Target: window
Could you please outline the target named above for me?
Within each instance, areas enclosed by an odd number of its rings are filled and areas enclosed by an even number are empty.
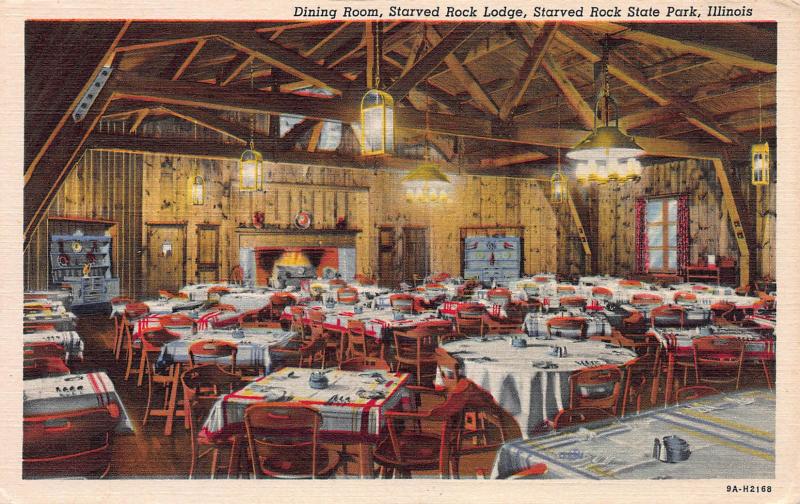
[[[678,200],[674,198],[664,198],[662,199],[649,199],[646,204],[646,214],[648,257],[648,270],[659,272],[675,272],[678,268]]]

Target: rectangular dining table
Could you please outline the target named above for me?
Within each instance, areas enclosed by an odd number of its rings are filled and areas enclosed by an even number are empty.
[[[129,434],[134,432],[133,424],[112,382],[105,372],[92,372],[84,374],[76,374],[27,380],[23,381],[23,417],[30,417],[50,415],[106,406],[113,403],[117,406],[120,412],[120,419],[116,429],[116,433]]]
[[[553,432],[535,438],[515,440],[503,445],[496,455],[492,477],[504,478],[538,463],[545,463],[549,469],[543,478],[594,479],[726,479],[770,479],[775,477],[775,393],[763,390],[752,390],[735,393],[715,395],[621,419],[587,424],[568,430]],[[688,442],[690,453],[688,459],[673,463],[662,461],[667,457],[662,453],[660,461],[653,457],[655,438],[661,440],[667,436],[677,436]]]
[[[250,383],[240,390],[222,397],[215,403],[203,425],[201,435],[214,439],[221,436],[244,435],[244,413],[249,406],[263,402],[282,402],[307,406],[317,409],[321,416],[320,437],[323,442],[337,443],[342,442],[353,443],[359,446],[360,471],[362,476],[371,475],[371,451],[368,447],[377,441],[385,432],[385,412],[398,407],[408,396],[404,387],[410,376],[406,373],[395,373],[381,370],[347,371],[331,368],[323,370],[330,384],[324,389],[313,389],[309,383],[311,373],[319,370],[304,368],[287,367]]]
[[[47,329],[23,334],[23,344],[34,343],[54,343],[63,347],[65,351],[65,361],[68,362],[76,360],[83,360],[84,344],[83,340],[76,331],[67,331],[51,330]]]

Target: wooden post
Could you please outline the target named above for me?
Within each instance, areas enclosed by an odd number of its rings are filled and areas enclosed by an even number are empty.
[[[724,162],[721,158],[713,158],[712,160],[722,191],[724,200],[737,243],[740,255],[739,261],[740,273],[740,285],[748,285],[750,282],[750,253],[741,219],[736,201],[733,195]]]

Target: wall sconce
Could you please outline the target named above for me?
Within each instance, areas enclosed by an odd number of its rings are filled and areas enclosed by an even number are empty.
[[[204,205],[205,187],[204,180],[202,176],[197,175],[193,178],[191,188],[191,196],[193,205]]]

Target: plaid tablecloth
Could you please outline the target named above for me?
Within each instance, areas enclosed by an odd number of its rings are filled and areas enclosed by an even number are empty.
[[[572,312],[552,313],[542,313],[532,312],[527,314],[523,324],[522,328],[529,336],[536,337],[548,336],[547,322],[552,319],[561,316],[578,317],[583,318],[586,322],[586,336],[611,336],[612,327],[608,320],[602,314],[590,315],[577,311]],[[570,332],[561,330],[561,332]]]
[[[705,336],[734,336],[746,341],[745,346],[745,359],[764,359],[775,360],[776,344],[774,338],[766,338],[757,331],[734,327],[708,326],[704,328],[691,329],[651,328],[649,332],[656,337],[662,346],[666,346],[668,337],[672,336],[676,338],[677,353],[683,355],[693,353],[692,339]]]
[[[270,364],[269,347],[278,344],[284,343],[297,333],[278,329],[256,328],[243,329],[244,337],[237,337],[235,331],[221,330],[206,330],[193,334],[187,330],[181,330],[175,331],[183,337],[179,340],[171,342],[163,346],[156,363],[156,370],[162,370],[174,363],[185,363],[189,362],[188,348],[192,343],[202,340],[212,340],[229,342],[237,344],[237,352],[236,361],[238,366],[256,366],[261,368],[265,374],[269,371]],[[218,359],[198,357],[196,362],[215,361],[222,365],[230,364],[231,360],[227,357]]]
[[[202,307],[206,300],[199,301],[195,301],[178,298],[164,299],[148,300],[142,301],[150,308],[150,314],[155,315],[167,314],[176,312],[193,310]],[[113,304],[110,319],[116,316],[120,316],[124,313],[126,304]]]
[[[319,390],[309,387],[309,379],[312,369],[287,367],[249,384],[241,390],[219,399],[212,409],[202,428],[202,433],[211,438],[243,429],[244,413],[248,406],[261,402],[281,400],[291,403],[312,406],[322,414],[321,432],[370,437],[381,435],[384,424],[383,414],[397,405],[406,395],[402,387],[408,379],[409,374],[371,370],[367,372],[344,371],[332,368],[326,370],[329,386],[325,389]],[[367,398],[374,392],[382,392],[382,397],[373,399]]]
[[[23,334],[23,343],[35,343],[46,342],[55,343],[63,346],[66,352],[66,358],[67,362],[74,360],[83,360],[84,342],[76,331],[68,331],[48,330]]]
[[[549,468],[544,478],[597,479],[724,479],[728,481],[775,478],[775,394],[767,391],[749,391],[727,395],[718,395],[624,419],[619,422],[602,426],[589,424],[578,431],[560,432],[526,440],[517,440],[506,444],[497,452],[492,477],[506,477],[537,463],[545,463]],[[688,459],[677,463],[662,462],[653,458],[654,439],[673,435],[678,436],[688,442],[691,453]]]
[[[114,402],[118,407],[121,413],[120,421],[116,429],[117,433],[134,433],[132,422],[126,411],[122,402],[116,391],[112,382],[104,372],[94,372],[85,374],[78,374],[27,380],[23,381],[23,416],[28,417],[61,413],[105,406]]]
[[[45,299],[46,300],[59,301],[64,305],[66,309],[69,309],[72,301],[72,294],[71,290],[40,290],[36,291],[28,291],[24,293],[24,301],[33,301]]]
[[[558,411],[569,405],[569,377],[572,372],[587,367],[606,364],[622,364],[637,356],[632,351],[607,345],[601,342],[589,340],[578,341],[562,338],[555,338],[551,340],[528,340],[528,348],[513,348],[509,337],[489,337],[484,341],[478,338],[448,342],[442,345],[447,352],[460,361],[463,375],[491,393],[501,406],[516,418],[525,436],[544,420],[553,418]],[[550,352],[554,346],[567,347],[567,357],[554,357]],[[557,367],[547,369],[548,363]]]
[[[220,304],[226,304],[234,306],[238,311],[242,312],[259,309],[263,308],[269,304],[274,293],[271,291],[262,291],[258,292],[242,292],[226,294],[220,297]]]
[[[179,290],[179,293],[184,294],[188,297],[189,300],[202,301],[206,301],[208,297],[208,291],[214,287],[223,287],[229,290],[230,293],[237,293],[246,292],[250,289],[237,285],[222,283],[204,283],[202,284],[198,284],[186,285]]]
[[[317,306],[306,307],[306,319],[308,319],[308,310],[322,310],[325,315],[324,328],[340,332],[347,331],[349,320],[359,320],[365,323],[366,334],[377,339],[383,339],[388,336],[388,331],[394,328],[410,328],[421,322],[440,320],[434,311],[418,314],[402,314],[403,320],[395,320],[395,313],[390,309],[365,309],[360,313],[354,313],[352,305],[337,305],[332,308]],[[284,318],[291,319],[290,307],[284,310]]]
[[[23,316],[23,327],[42,324],[50,324],[54,326],[56,330],[63,331],[74,331],[77,318],[72,312],[68,312],[61,306],[55,310],[46,309],[41,311],[25,313]]]

